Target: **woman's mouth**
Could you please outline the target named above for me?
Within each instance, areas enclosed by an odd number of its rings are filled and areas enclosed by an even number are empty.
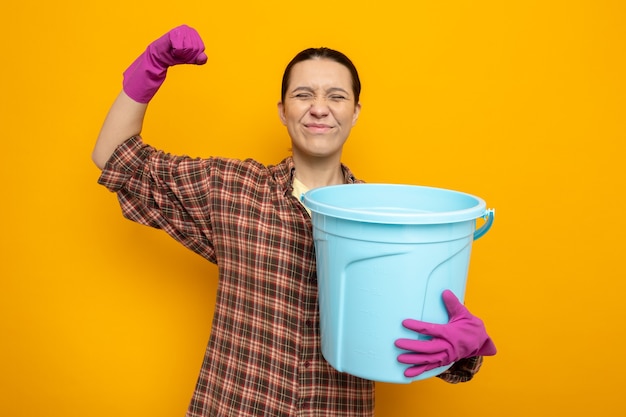
[[[305,124],[305,127],[310,131],[316,133],[324,133],[328,131],[332,128],[331,126],[326,124],[313,123],[311,124]]]

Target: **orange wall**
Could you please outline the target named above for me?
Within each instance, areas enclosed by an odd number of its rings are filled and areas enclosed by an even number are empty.
[[[406,385],[378,385],[377,415],[536,416],[583,414],[623,416],[621,363],[626,341],[624,234],[626,228],[624,186],[626,86],[624,3],[619,0],[432,2],[421,1],[301,3],[289,1],[212,2],[191,0],[174,6],[166,1],[52,2],[25,0],[6,4],[0,17],[3,63],[0,69],[0,113],[3,145],[0,249],[0,416],[15,417],[183,416],[193,388],[209,333],[216,283],[216,268],[160,233],[122,220],[114,196],[95,184],[98,173],[89,156],[105,113],[119,90],[122,72],[152,39],[182,22],[196,27],[204,37],[210,59],[206,67],[175,68],[150,109],[144,134],[148,142],[176,153],[257,158],[268,164],[288,154],[288,138],[276,114],[280,77],[287,60],[304,47],[325,45],[347,52],[360,69],[364,86],[361,117],[343,159],[361,177],[371,182],[399,182],[451,188],[478,195],[498,211],[493,230],[474,244],[466,304],[486,321],[499,350],[472,383],[452,386],[435,379]]]

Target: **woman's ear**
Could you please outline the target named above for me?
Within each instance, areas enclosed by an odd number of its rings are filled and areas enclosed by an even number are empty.
[[[352,125],[353,127],[356,123],[360,114],[361,108],[361,104],[359,101],[355,107],[355,108],[352,121]]]
[[[284,111],[284,104],[281,102],[283,101],[279,101],[277,105],[279,116],[280,119],[283,125],[286,125],[286,121]]]

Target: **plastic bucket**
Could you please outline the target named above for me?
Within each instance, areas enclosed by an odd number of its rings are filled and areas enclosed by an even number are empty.
[[[407,185],[385,184],[351,184],[318,188],[305,193],[303,203],[311,210],[317,262],[322,355],[335,369],[363,378],[382,382],[407,383],[438,375],[450,367],[441,367],[412,378],[405,377],[403,373],[408,365],[399,363],[396,358],[403,351],[393,345],[397,338],[428,338],[401,326],[402,319],[411,318],[436,323],[447,323],[448,316],[440,294],[446,289],[452,290],[463,302],[472,242],[488,231],[493,221],[494,211],[487,209],[483,199],[464,193],[438,188]],[[487,219],[481,228],[476,230],[477,218]]]

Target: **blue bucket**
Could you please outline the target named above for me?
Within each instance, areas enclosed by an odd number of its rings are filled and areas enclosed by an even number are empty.
[[[407,383],[436,376],[450,367],[441,367],[412,378],[403,376],[408,365],[397,362],[397,356],[404,351],[393,345],[397,338],[429,338],[402,327],[402,320],[409,318],[435,323],[448,323],[448,316],[440,294],[446,289],[453,291],[462,302],[464,298],[472,242],[486,233],[493,223],[494,211],[487,208],[483,199],[464,193],[438,188],[391,184],[352,184],[318,188],[305,193],[303,203],[311,210],[317,262],[322,355],[337,370],[370,380],[395,383]],[[476,231],[478,217],[487,221]]]

